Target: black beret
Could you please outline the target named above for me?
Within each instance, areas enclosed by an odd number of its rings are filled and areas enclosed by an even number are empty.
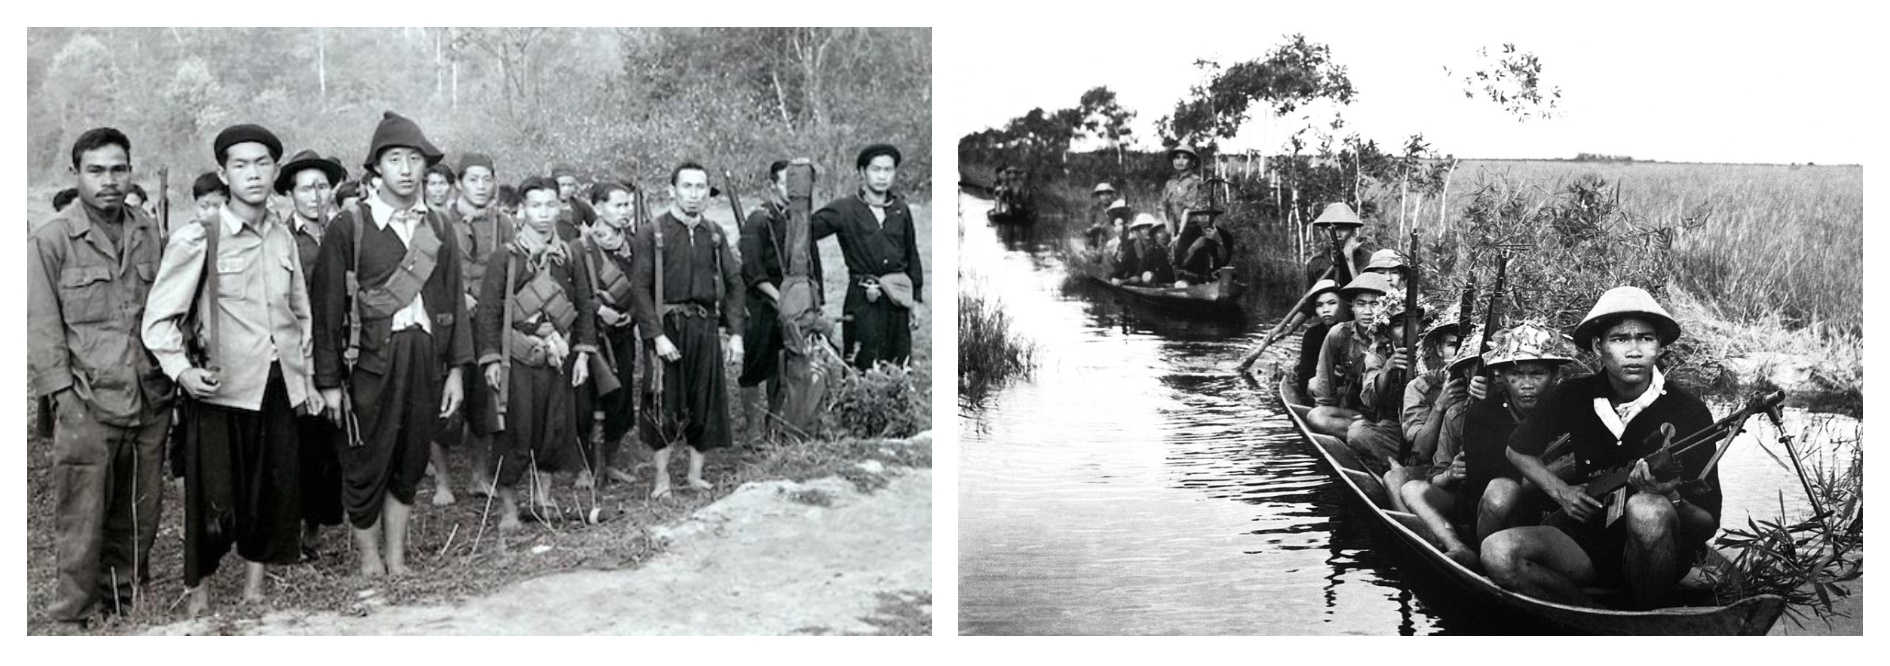
[[[902,160],[902,155],[897,148],[889,144],[882,144],[867,145],[860,153],[856,161],[856,168],[865,168],[875,158],[882,155],[891,156],[896,167]]]
[[[556,193],[559,187],[553,179],[542,176],[534,176],[523,181],[518,188],[518,193],[521,199],[533,191],[538,190],[548,190]]]
[[[225,128],[216,136],[213,146],[216,163],[222,165],[225,160],[226,151],[229,147],[240,144],[253,142],[263,144],[268,150],[273,160],[279,161],[282,156],[283,148],[279,139],[267,129],[255,124],[240,124]]]

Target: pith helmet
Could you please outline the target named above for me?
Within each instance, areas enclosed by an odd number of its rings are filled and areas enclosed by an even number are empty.
[[[1092,191],[1092,194],[1111,193],[1115,193],[1116,191],[1109,183],[1103,182],[1097,184]]]
[[[1361,270],[1367,271],[1378,269],[1408,269],[1400,253],[1393,249],[1379,249],[1372,254],[1368,265]]]
[[[1132,230],[1145,227],[1154,226],[1156,222],[1152,215],[1145,213],[1140,213],[1135,218],[1128,228]]]
[[[1427,329],[1422,333],[1421,344],[1429,347],[1436,337],[1448,334],[1459,334],[1461,340],[1460,328],[1454,313],[1446,312],[1441,316]]]
[[[1376,293],[1382,296],[1390,293],[1392,289],[1388,280],[1382,275],[1367,273],[1362,273],[1338,291],[1342,299],[1349,301],[1359,294],[1367,292]]]
[[[1185,154],[1192,158],[1198,163],[1200,159],[1196,149],[1189,145],[1183,144],[1168,150],[1166,156],[1171,159],[1178,154]]]
[[[1645,290],[1630,286],[1621,286],[1609,290],[1600,297],[1594,307],[1575,329],[1573,335],[1575,345],[1583,349],[1591,348],[1594,337],[1602,332],[1603,325],[1623,316],[1631,316],[1645,319],[1653,323],[1662,346],[1673,344],[1681,334],[1680,326],[1665,309]]]
[[[1353,210],[1347,205],[1343,203],[1333,203],[1326,206],[1316,220],[1311,224],[1315,226],[1330,225],[1364,226],[1364,224]]]
[[[1558,365],[1574,361],[1573,350],[1561,336],[1546,328],[1526,321],[1504,332],[1500,340],[1493,343],[1491,350],[1483,355],[1486,367],[1494,368],[1522,361],[1540,361]]]

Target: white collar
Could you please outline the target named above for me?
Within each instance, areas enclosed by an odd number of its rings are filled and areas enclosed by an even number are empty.
[[[234,213],[227,203],[219,209],[221,226],[226,236],[233,236],[240,232],[246,222]],[[266,231],[274,212],[265,207],[261,219],[254,224],[259,234]]]
[[[1664,376],[1657,367],[1651,367],[1652,377],[1646,390],[1636,399],[1615,408],[1607,396],[1595,397],[1594,408],[1597,415],[1603,423],[1615,436],[1619,446],[1627,424],[1655,402],[1664,392]]]
[[[369,209],[370,216],[377,228],[386,229],[397,210],[378,196],[367,198],[366,203]],[[427,211],[424,199],[417,198],[413,206],[407,209],[423,219]]]

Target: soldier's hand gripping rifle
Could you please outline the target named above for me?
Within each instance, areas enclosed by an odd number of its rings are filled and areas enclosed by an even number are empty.
[[[1657,479],[1680,479],[1683,487],[1706,489],[1708,475],[1716,466],[1730,444],[1744,429],[1744,425],[1750,417],[1775,409],[1784,400],[1784,392],[1775,390],[1754,394],[1741,409],[1700,430],[1675,441],[1672,424],[1662,424],[1660,431],[1650,436],[1648,441],[1661,440],[1662,444],[1656,452],[1619,467],[1598,471],[1589,475],[1581,490],[1588,496],[1600,501],[1629,484],[1631,475],[1640,462],[1645,462]],[[1685,469],[1680,462],[1681,456],[1700,446],[1714,447],[1714,454],[1697,472]],[[1618,503],[1608,507],[1609,522],[1618,516],[1622,508]],[[1556,515],[1565,512],[1558,509]]]
[[[638,223],[650,229],[653,235],[653,264],[654,289],[651,303],[656,312],[657,334],[646,347],[647,359],[647,376],[650,383],[650,400],[645,408],[647,415],[658,437],[667,439],[664,397],[664,367],[665,361],[657,351],[654,341],[662,337],[664,302],[664,241],[661,226],[653,222],[646,205],[643,187],[637,187],[635,196]],[[640,335],[649,335],[641,331]]]

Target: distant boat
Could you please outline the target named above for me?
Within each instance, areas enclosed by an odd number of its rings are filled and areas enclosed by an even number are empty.
[[[1357,456],[1338,438],[1312,432],[1305,420],[1311,406],[1292,403],[1289,376],[1279,384],[1280,399],[1302,439],[1310,445],[1379,533],[1388,533],[1426,565],[1423,569],[1400,567],[1403,576],[1434,576],[1446,585],[1453,600],[1476,605],[1485,616],[1554,632],[1602,635],[1765,635],[1785,609],[1785,599],[1775,595],[1756,595],[1725,606],[1706,605],[1664,608],[1650,611],[1624,611],[1578,607],[1547,601],[1505,590],[1491,579],[1450,559],[1426,536],[1430,531],[1415,514],[1392,510],[1380,477],[1367,471]],[[1716,550],[1708,549],[1708,558],[1727,564]],[[1702,596],[1710,603],[1711,591],[1697,591],[1693,596]]]
[[[1088,276],[1091,280],[1108,288],[1152,304],[1207,313],[1220,313],[1236,307],[1244,286],[1234,278],[1234,270],[1230,267],[1219,269],[1216,281],[1182,287],[1155,287],[1131,284],[1116,285],[1105,275],[1092,271]]]

